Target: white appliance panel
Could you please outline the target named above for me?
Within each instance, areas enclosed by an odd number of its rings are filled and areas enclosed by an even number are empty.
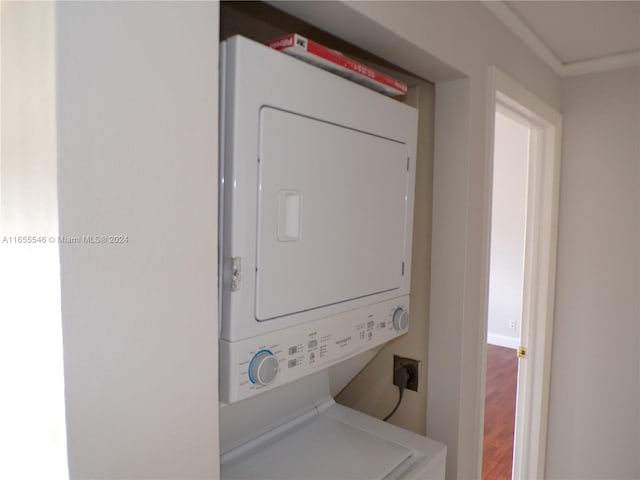
[[[256,320],[266,320],[377,293],[398,289],[402,283],[405,239],[407,215],[409,176],[407,147],[403,143],[311,118],[265,107],[261,109],[260,135],[256,296]]]
[[[232,403],[281,386],[302,377],[326,368],[354,355],[391,340],[408,329],[399,327],[394,321],[399,312],[408,312],[409,297],[405,296],[371,305],[325,318],[319,319],[282,330],[235,342],[221,341],[220,400],[226,403]],[[271,367],[264,370],[272,375],[271,381],[262,383],[252,373],[252,368],[257,369],[256,357],[264,359],[268,356]]]
[[[242,37],[234,37],[223,43],[221,54],[223,94],[221,98],[222,124],[221,140],[221,287],[220,338],[232,345],[237,342],[266,335],[298,325],[338,315],[379,302],[398,299],[409,294],[417,117],[415,109],[349,81]],[[320,219],[332,229],[341,225],[344,233],[341,238],[332,231],[315,231],[309,213],[316,215],[338,209],[329,188],[324,192],[326,203],[314,198],[316,185],[268,184],[274,191],[270,198],[261,199],[259,187],[271,170],[262,171],[261,163],[282,162],[277,156],[258,161],[262,149],[261,134],[268,144],[270,135],[265,136],[261,129],[283,129],[284,124],[307,136],[311,123],[325,129],[324,138],[343,135],[347,144],[357,137],[366,139],[364,149],[388,149],[391,156],[409,157],[397,171],[386,164],[362,172],[363,159],[347,166],[359,171],[334,172],[354,183],[357,195],[348,201],[344,182],[338,192],[346,209],[341,219]],[[290,252],[313,245],[314,241],[326,263],[311,259],[315,273],[299,267],[302,257]],[[350,240],[358,227],[377,237],[374,242],[364,242],[362,233],[356,241]],[[373,197],[364,215],[353,217],[357,204],[365,203],[365,198]],[[360,185],[369,181],[380,187],[379,197]],[[379,186],[392,184],[401,188],[392,195]],[[275,123],[263,120],[263,114],[279,117]],[[297,155],[304,166],[314,166],[302,155]],[[346,240],[349,247],[335,246],[335,240]],[[343,283],[344,292],[333,286],[334,281]],[[286,160],[287,168],[295,166],[294,158]],[[286,134],[287,142],[298,142],[294,136]],[[322,162],[336,162],[334,158],[321,158]],[[326,147],[317,141],[313,150]],[[280,281],[288,282],[287,287],[277,286]],[[347,261],[346,247],[352,250]],[[334,240],[334,247],[323,244]],[[351,285],[342,275],[354,280]],[[354,284],[367,280],[364,286]],[[372,234],[374,222],[378,229]],[[383,272],[391,272],[384,279]],[[361,222],[357,228],[352,222]]]
[[[294,429],[277,441],[267,442],[251,455],[223,464],[221,474],[227,480],[299,480],[303,479],[312,480],[380,480],[385,478],[395,467],[411,457],[413,452],[405,447],[367,433],[344,423],[334,421],[328,417],[317,415],[302,428]]]
[[[223,454],[221,460],[221,477],[225,480],[434,480],[444,480],[445,474],[446,446],[442,444],[338,404],[330,400],[271,430],[265,432],[251,440]]]

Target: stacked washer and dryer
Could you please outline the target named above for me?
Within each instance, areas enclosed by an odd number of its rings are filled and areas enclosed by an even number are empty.
[[[332,371],[362,362],[384,343],[409,331],[409,299],[417,124],[416,109],[238,35],[224,42],[221,49],[220,282],[220,414],[222,479],[320,480],[444,479],[445,446],[338,404],[332,399],[336,389]]]

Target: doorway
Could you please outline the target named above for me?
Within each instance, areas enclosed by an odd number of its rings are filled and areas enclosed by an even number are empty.
[[[561,115],[497,69],[492,66],[490,73],[494,143],[493,158],[491,250],[487,332],[485,394],[485,434],[493,435],[483,437],[483,478],[499,479],[543,478],[544,472],[555,278],[560,161]],[[504,403],[496,407],[495,400]]]
[[[530,152],[531,126],[529,121],[498,102],[495,113],[493,166],[489,294],[487,319],[486,374],[483,459],[482,480],[511,480],[512,474],[518,367],[518,348],[521,344],[523,291],[524,285],[524,258],[528,171]]]

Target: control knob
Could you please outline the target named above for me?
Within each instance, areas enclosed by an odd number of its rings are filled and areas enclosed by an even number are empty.
[[[394,329],[399,331],[404,330],[408,327],[409,319],[409,313],[402,307],[397,307],[393,314],[392,321]]]
[[[250,363],[249,368],[249,379],[255,384],[265,386],[271,383],[276,378],[278,371],[278,361],[271,351],[267,350],[261,350],[255,354]]]

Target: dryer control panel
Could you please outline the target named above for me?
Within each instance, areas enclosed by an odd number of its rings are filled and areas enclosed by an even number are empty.
[[[370,305],[327,318],[320,319],[290,328],[238,342],[221,342],[220,397],[223,402],[230,403],[249,397],[328,367],[346,358],[384,343],[408,331],[409,315],[409,296]]]

